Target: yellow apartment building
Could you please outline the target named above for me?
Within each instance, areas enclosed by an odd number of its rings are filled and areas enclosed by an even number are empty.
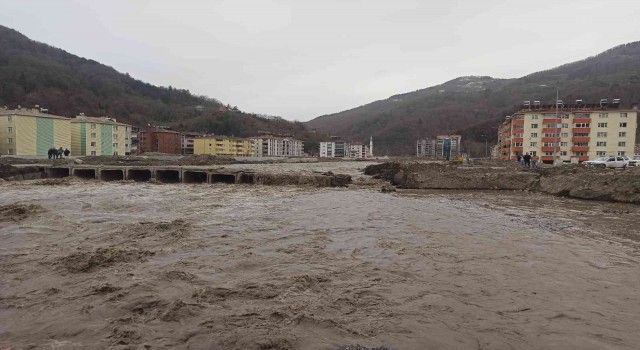
[[[71,147],[71,124],[69,118],[44,113],[38,108],[29,109],[19,108],[14,110],[0,109],[0,153],[4,155],[33,156],[47,156],[48,151],[51,147],[67,149]]]
[[[128,155],[131,151],[131,133],[132,129],[131,125],[119,123],[113,118],[105,117],[88,117],[83,114],[71,119],[71,155],[81,156],[120,155]]]
[[[194,154],[198,155],[199,154],[217,155],[226,156],[254,156],[254,151],[253,142],[249,139],[226,137],[200,137],[194,139]]]

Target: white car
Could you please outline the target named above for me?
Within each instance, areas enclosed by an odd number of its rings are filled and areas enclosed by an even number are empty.
[[[632,159],[631,159],[627,157],[623,157],[627,163],[628,166],[634,166],[632,167],[640,166],[640,160]]]
[[[608,156],[606,157],[602,157],[595,160],[586,161],[582,163],[589,166],[591,166],[606,168],[626,168],[628,164],[624,157],[618,156]]]

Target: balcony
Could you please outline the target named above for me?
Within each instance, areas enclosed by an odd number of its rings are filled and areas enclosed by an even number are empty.
[[[550,143],[554,143],[558,142],[559,138],[553,137],[543,137],[541,141],[544,143],[546,142]]]
[[[542,148],[541,146],[541,151],[544,152],[555,152],[557,149],[557,147],[555,147],[543,146]]]
[[[517,147],[512,147],[512,151],[515,152],[519,152],[520,154],[523,150],[523,147],[521,146]]]
[[[574,120],[573,118],[573,123],[591,123],[591,119],[589,118],[575,118]]]
[[[557,124],[561,123],[561,119],[543,119],[543,124]]]
[[[542,133],[558,133],[560,129],[558,128],[543,128],[542,131]]]
[[[542,156],[541,159],[541,161],[545,162],[546,161],[551,161],[551,163],[554,159],[554,156]]]
[[[512,124],[515,125],[524,125],[524,120],[513,120]]]
[[[588,143],[589,141],[590,143],[590,137],[573,137],[572,140],[573,143],[584,142]]]
[[[513,142],[523,142],[523,138],[521,137],[516,137],[518,138],[514,138],[510,141]]]
[[[574,133],[590,133],[591,129],[592,128],[573,128],[572,131]]]
[[[571,149],[572,152],[587,152],[589,151],[589,147],[587,146],[572,146]]]
[[[589,160],[589,156],[575,156],[571,158],[577,158],[579,162],[587,161]]]

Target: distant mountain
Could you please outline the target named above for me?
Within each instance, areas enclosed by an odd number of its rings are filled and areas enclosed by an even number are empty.
[[[187,90],[170,87],[159,87],[132,78],[98,62],[73,55],[63,50],[31,40],[15,30],[0,25],[0,106],[15,107],[19,105],[31,107],[37,105],[48,108],[50,113],[70,117],[82,112],[91,116],[109,115],[121,121],[142,126],[150,123],[171,126],[177,129],[210,132],[218,134],[241,136],[252,136],[260,132],[271,132],[283,134],[293,134],[304,137],[304,126],[300,123],[293,123],[277,118],[267,118],[241,112],[236,108],[224,105],[214,98],[193,95]]]
[[[484,135],[488,136],[488,142],[495,142],[497,135],[496,126],[507,116],[517,110],[524,100],[537,99],[552,104],[556,94],[555,86],[560,86],[560,99],[571,101],[578,99],[595,102],[603,98],[621,98],[623,107],[628,107],[634,102],[640,102],[640,41],[616,47],[590,58],[516,79],[495,79],[484,76],[460,77],[437,86],[397,95],[343,112],[321,116],[306,123],[308,127],[323,133],[327,133],[358,141],[365,141],[373,135],[376,151],[383,155],[407,155],[415,153],[415,140],[446,133],[459,133],[463,135],[463,146],[479,155],[484,153]]]

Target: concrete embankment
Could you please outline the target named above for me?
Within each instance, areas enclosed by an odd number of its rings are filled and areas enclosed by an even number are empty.
[[[632,203],[640,204],[640,168],[615,169],[601,169],[589,168],[582,165],[570,165],[554,168],[547,168],[539,170],[515,167],[511,164],[499,166],[478,165],[469,166],[441,163],[403,163],[394,162],[368,166],[365,170],[365,174],[388,181],[397,187],[409,189],[445,189],[468,190],[527,190],[574,198]]]

